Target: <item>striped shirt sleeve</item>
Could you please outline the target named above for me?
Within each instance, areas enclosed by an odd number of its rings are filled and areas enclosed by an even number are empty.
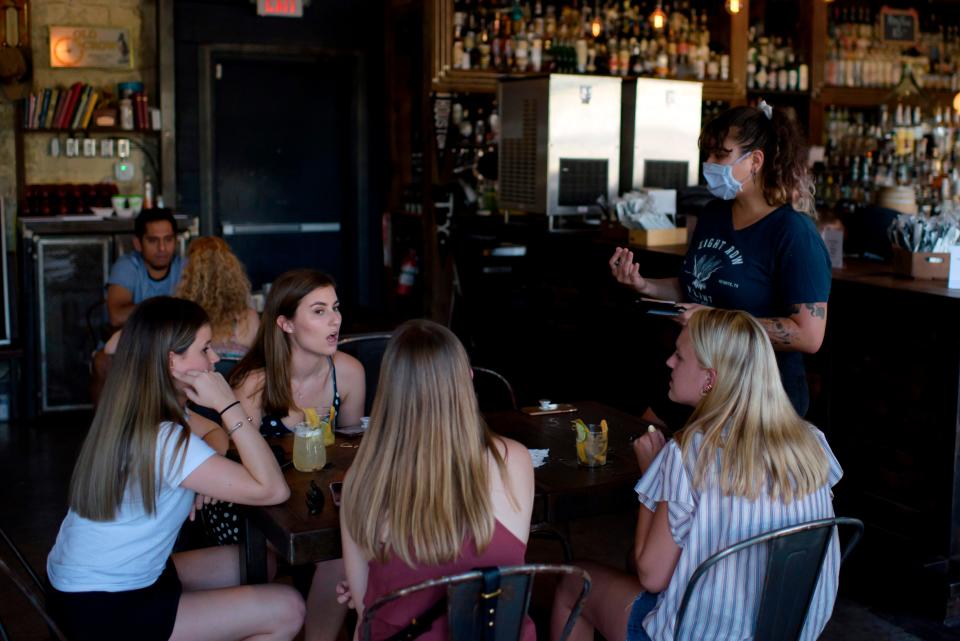
[[[812,426],[811,427],[823,449],[829,463],[828,482],[829,487],[833,487],[841,480],[843,473],[841,466],[830,448],[825,436],[821,431]]]
[[[639,501],[651,511],[656,511],[657,503],[666,502],[669,508],[669,526],[673,540],[682,547],[689,533],[696,505],[686,468],[683,464],[682,454],[675,441],[670,441],[661,451],[635,487]]]

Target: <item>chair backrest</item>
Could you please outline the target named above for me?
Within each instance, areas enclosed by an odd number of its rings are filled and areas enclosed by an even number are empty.
[[[338,342],[338,349],[358,359],[364,367],[366,388],[365,395],[364,415],[369,416],[376,390],[379,374],[381,361],[388,342],[392,335],[392,332],[375,332],[342,336]]]
[[[749,538],[733,545],[705,560],[692,574],[683,595],[677,614],[674,630],[675,641],[683,639],[680,635],[685,613],[698,582],[708,571],[720,562],[755,545],[768,544],[768,551],[764,584],[760,599],[753,641],[792,641],[799,639],[835,526],[849,526],[853,530],[844,547],[841,557],[841,563],[857,543],[863,531],[863,522],[853,518],[837,517],[814,521],[783,528]]]
[[[9,555],[5,552],[0,554],[0,570],[14,585],[26,599],[42,617],[48,626],[52,635],[61,641],[66,641],[66,638],[46,608],[46,597],[44,587],[39,578],[20,551],[2,528],[0,528],[0,535]],[[7,639],[7,633],[0,623],[0,638]],[[11,565],[18,566],[17,571]]]
[[[386,594],[364,610],[360,633],[360,641],[371,641],[371,628],[377,612],[387,604],[424,590],[446,588],[446,613],[451,641],[517,641],[520,637],[532,590],[534,576],[540,574],[575,575],[582,579],[582,589],[558,641],[564,641],[570,634],[590,589],[590,577],[583,569],[574,566],[559,565],[529,564],[499,568],[500,587],[492,593],[484,593],[484,571],[476,570],[430,580]],[[490,609],[492,602],[496,604],[492,615]],[[488,627],[493,622],[492,636]]]
[[[517,409],[516,397],[512,386],[504,376],[491,369],[473,366],[474,373],[473,382],[478,401],[480,411],[482,412]]]
[[[91,303],[85,311],[84,315],[89,339],[90,339],[93,348],[99,348],[109,337],[112,332],[112,330],[106,317],[106,301],[102,298]]]

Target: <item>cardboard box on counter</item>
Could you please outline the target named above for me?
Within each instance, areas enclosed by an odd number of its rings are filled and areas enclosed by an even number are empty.
[[[910,252],[898,246],[893,246],[893,266],[896,273],[912,277],[916,279],[935,280],[945,280],[949,277],[950,265],[950,253]]]
[[[687,241],[687,230],[684,226],[679,228],[653,229],[652,230],[632,229],[629,232],[629,243],[633,245],[649,247],[656,246],[685,244]]]

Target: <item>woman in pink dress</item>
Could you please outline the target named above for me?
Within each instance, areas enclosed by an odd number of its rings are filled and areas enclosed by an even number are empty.
[[[472,384],[472,371],[464,348],[450,330],[429,321],[415,320],[399,326],[384,354],[369,427],[354,462],[345,479],[341,517],[343,553],[349,588],[361,620],[364,609],[389,592],[429,579],[467,571],[477,567],[523,564],[534,496],[534,474],[529,452],[522,444],[490,433],[481,417]],[[440,589],[400,599],[378,610],[372,629],[374,639],[384,639],[401,630],[444,595]],[[446,616],[439,617],[419,640],[448,639]],[[524,625],[523,641],[536,638],[529,618]]]

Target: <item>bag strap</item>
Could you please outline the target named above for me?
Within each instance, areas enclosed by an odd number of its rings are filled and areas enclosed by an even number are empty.
[[[480,607],[484,641],[495,641],[496,635],[495,623],[499,597],[502,593],[501,584],[501,575],[498,567],[477,568],[482,572],[483,587],[480,595]]]

